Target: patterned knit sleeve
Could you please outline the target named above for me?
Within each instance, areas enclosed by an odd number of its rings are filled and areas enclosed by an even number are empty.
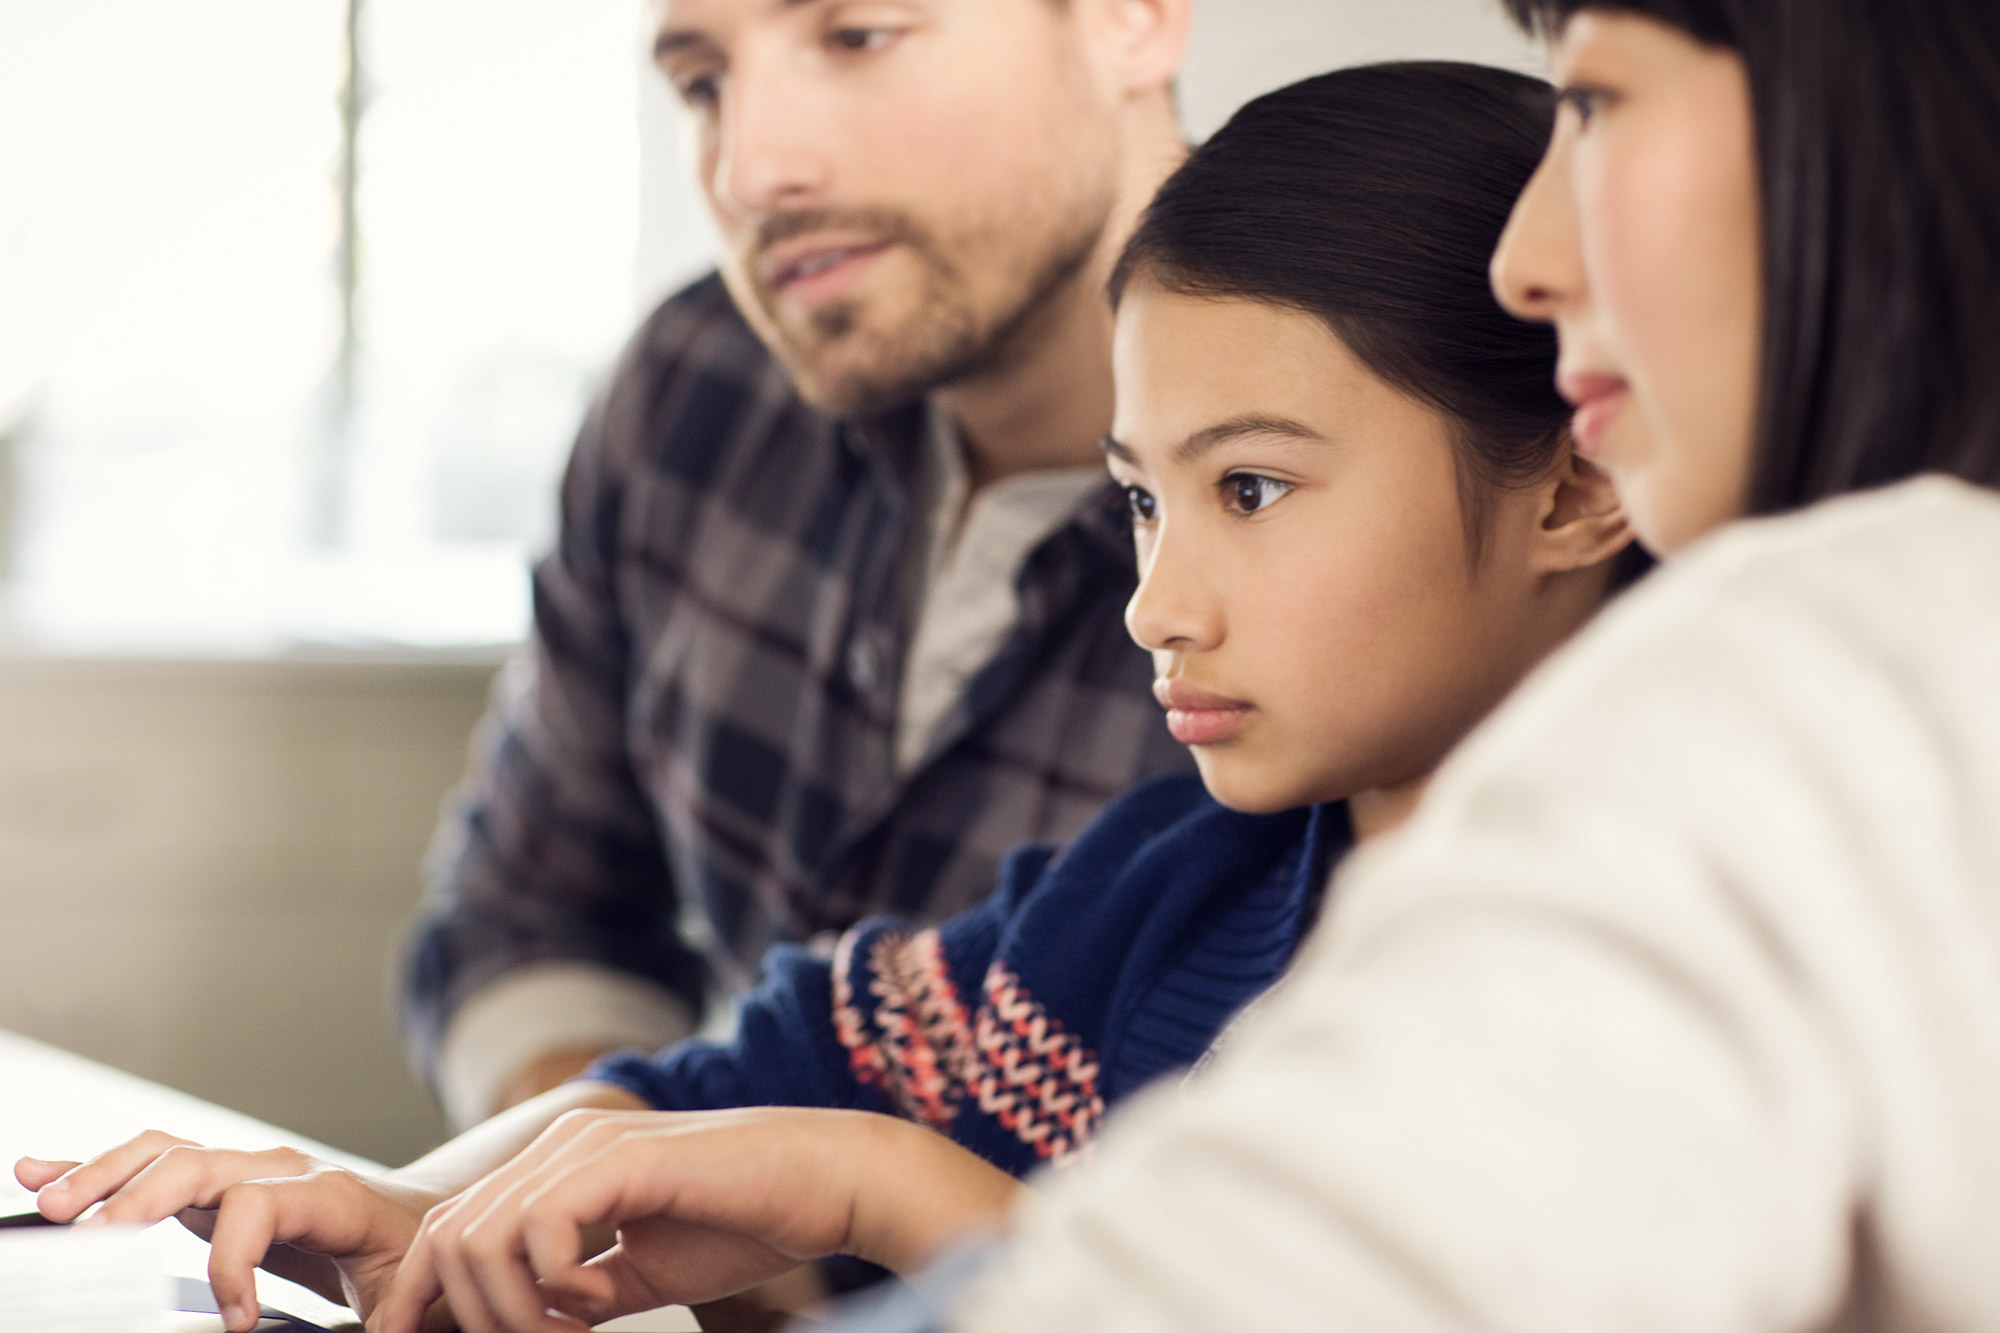
[[[1009,921],[1052,859],[1049,848],[1023,848],[1004,862],[997,891],[986,902],[932,929],[918,931],[896,918],[872,918],[844,934],[830,960],[798,946],[779,946],[767,955],[760,984],[738,1004],[735,1036],[726,1041],[687,1040],[650,1057],[633,1051],[608,1057],[583,1077],[619,1085],[663,1111],[769,1105],[859,1109],[900,1115],[948,1132],[951,1113],[962,1096],[970,1030],[966,996],[975,997]]]

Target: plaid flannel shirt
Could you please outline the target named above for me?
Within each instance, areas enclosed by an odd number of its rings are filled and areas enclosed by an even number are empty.
[[[667,301],[641,329],[585,422],[563,483],[559,543],[533,574],[533,637],[499,683],[468,777],[441,826],[405,967],[402,1016],[419,1066],[434,1073],[438,1042],[457,1004],[515,967],[571,960],[608,966],[665,987],[698,1013],[709,989],[742,990],[769,945],[844,928],[877,911],[933,923],[988,896],[1002,855],[1021,841],[1067,842],[1119,792],[1144,778],[1189,767],[1150,695],[1151,666],[1121,624],[1136,575],[1122,499],[1112,485],[1033,551],[1018,578],[1021,618],[990,662],[975,674],[916,771],[899,780],[892,757],[900,656],[908,628],[902,573],[923,405],[864,423],[834,421],[806,406],[712,275]]]

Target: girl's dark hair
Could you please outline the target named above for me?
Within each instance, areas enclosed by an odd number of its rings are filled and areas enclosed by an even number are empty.
[[[1114,303],[1135,280],[1180,294],[1241,298],[1292,308],[1321,319],[1375,374],[1451,418],[1468,547],[1476,560],[1484,544],[1489,497],[1495,488],[1528,484],[1544,475],[1559,453],[1570,410],[1553,388],[1556,342],[1548,327],[1519,323],[1503,312],[1489,290],[1488,263],[1515,201],[1537,166],[1553,125],[1554,93],[1543,81],[1498,69],[1456,63],[1401,63],[1351,68],[1300,82],[1246,104],[1166,182],[1147,210],[1111,278]]]
[[[1583,8],[1645,15],[1742,55],[1751,86],[1762,201],[1765,322],[1750,506],[1754,513],[1784,512],[1826,497],[1933,470],[2000,487],[2000,4],[1981,0],[1505,0],[1524,28],[1552,36]]]

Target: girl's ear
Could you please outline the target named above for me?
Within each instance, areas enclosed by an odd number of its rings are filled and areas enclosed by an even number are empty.
[[[1559,463],[1539,487],[1541,510],[1533,558],[1534,573],[1549,575],[1584,569],[1611,560],[1635,538],[1608,474],[1564,444]]]

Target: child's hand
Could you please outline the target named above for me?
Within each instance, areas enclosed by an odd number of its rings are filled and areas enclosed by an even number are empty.
[[[205,1148],[154,1130],[82,1164],[23,1158],[14,1170],[22,1185],[38,1191],[38,1207],[51,1221],[70,1222],[100,1201],[104,1205],[82,1225],[150,1225],[172,1216],[211,1243],[209,1278],[227,1329],[246,1330],[256,1325],[255,1267],[260,1266],[367,1314],[390,1281],[424,1214],[438,1196],[401,1183],[357,1174],[290,1149],[247,1152]]]
[[[419,1316],[442,1294],[465,1333],[577,1333],[580,1327],[667,1304],[705,1304],[826,1254],[854,1254],[898,1271],[911,1271],[960,1238],[999,1227],[1021,1186],[1013,1178],[930,1130],[887,1116],[816,1109],[758,1108],[736,1111],[685,1113],[579,1111],[565,1116],[505,1167],[431,1212],[369,1326],[373,1333],[417,1333]],[[586,1263],[579,1252],[585,1227],[617,1224],[619,1245]]]

